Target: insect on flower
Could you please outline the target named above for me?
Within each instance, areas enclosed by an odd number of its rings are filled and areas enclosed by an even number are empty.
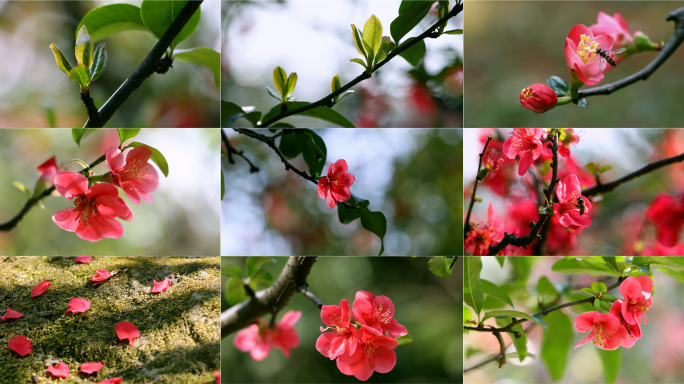
[[[600,48],[596,48],[595,52],[596,54],[595,58],[589,62],[600,60],[599,67],[601,71],[604,71],[606,67],[606,62],[612,66],[617,66],[611,55],[620,54],[626,51],[626,47],[617,48],[608,50],[604,50]]]
[[[582,197],[578,197],[575,202],[575,204],[579,210],[579,215],[581,216],[585,213],[586,207],[584,200],[583,201]]]

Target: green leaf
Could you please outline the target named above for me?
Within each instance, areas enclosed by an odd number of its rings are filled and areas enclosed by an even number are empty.
[[[281,102],[281,95],[278,94],[275,90],[268,86],[266,86],[266,87],[268,94],[279,102]]]
[[[86,137],[100,129],[101,128],[72,128],[72,136],[77,145],[80,146],[80,142]]]
[[[426,52],[426,47],[425,42],[422,40],[412,46],[399,54],[402,57],[413,66],[415,66],[421,61],[424,56]],[[408,38],[404,44],[409,42],[415,38]]]
[[[165,158],[161,152],[155,148],[146,144],[138,142],[134,142],[129,144],[126,148],[142,146],[146,146],[152,151],[152,155],[150,159],[157,165],[164,175],[166,177],[168,177],[169,170],[168,168],[168,164]]]
[[[159,0],[143,0],[141,7],[141,17],[143,22],[157,38],[161,38],[177,17],[185,6],[188,1],[186,0],[163,1]],[[173,41],[170,48],[172,52],[177,45],[188,37],[194,32],[198,25],[200,20],[201,9],[198,8]]]
[[[25,193],[30,197],[31,195],[30,191],[25,187],[25,185],[18,181],[14,181],[12,185],[21,191]],[[43,186],[43,190],[45,189]]]
[[[587,164],[586,163],[585,167],[591,174],[595,174],[597,170],[597,165],[595,162],[591,162]]]
[[[347,208],[345,205],[338,202],[337,204],[338,214],[338,218],[341,224],[348,224],[357,219],[360,218],[361,212],[361,208]]]
[[[287,75],[284,69],[277,65],[273,72],[273,78],[274,84],[276,88],[281,95],[282,96],[281,100],[286,97],[285,93],[287,82]]]
[[[620,270],[617,265],[615,256],[609,256],[611,257],[605,256],[601,258],[606,262],[606,264],[612,267],[618,272],[620,272]]]
[[[605,284],[601,282],[593,282],[591,285],[592,290],[595,292],[599,293],[603,293],[607,292],[607,288]]]
[[[415,1],[405,0],[401,4],[399,10],[399,16],[392,21],[390,27],[391,35],[394,41],[398,43],[404,36],[420,23],[427,14],[435,1],[425,1],[419,0]]]
[[[600,357],[603,364],[603,370],[605,382],[610,384],[615,382],[618,376],[620,370],[621,360],[621,348],[614,350],[606,350],[595,348]]]
[[[339,77],[337,74],[332,78],[330,86],[331,88],[331,92],[334,92],[341,88],[341,82]]]
[[[297,81],[298,77],[296,72],[293,72],[288,76],[285,88],[285,92],[284,96],[286,97],[292,94],[295,88]]]
[[[323,106],[299,113],[298,115],[313,117],[333,123],[344,128],[356,128],[353,124],[343,116],[334,110]],[[264,116],[262,120],[266,121],[277,115],[281,112],[282,105],[278,105],[274,107]],[[302,101],[301,101],[291,101],[286,103],[286,110],[294,109],[311,103]]]
[[[522,318],[533,321],[537,323],[545,328],[548,328],[547,324],[538,316],[532,315],[527,314],[523,312],[514,310],[495,310],[486,312],[482,320],[483,321],[489,318],[496,317],[507,317]]]
[[[287,159],[291,159],[295,157],[301,153],[303,148],[303,142],[300,138],[296,131],[292,131],[284,134],[280,137],[279,149]]]
[[[463,29],[456,29],[452,30],[442,32],[445,34],[454,35],[462,35],[463,33]]]
[[[505,261],[506,257],[504,256],[495,256],[495,258],[500,267],[503,268],[504,266]]]
[[[557,76],[552,76],[547,79],[547,83],[549,86],[559,97],[567,95],[569,91],[569,86],[564,80]]]
[[[89,11],[81,20],[77,28],[77,32],[82,26],[86,26],[92,38],[95,42],[117,33],[132,30],[148,30],[142,20],[140,8],[134,5],[128,4],[112,4],[95,8]]]
[[[274,281],[273,276],[269,272],[264,270],[260,270],[255,276],[250,279],[250,283],[256,286],[257,288],[260,287],[264,288],[272,285]]]
[[[377,56],[381,46],[383,29],[380,21],[375,15],[371,15],[371,16],[366,22],[363,30],[362,41],[364,48],[370,57],[370,53],[372,52],[374,57]],[[368,63],[373,62],[369,58]]]
[[[242,117],[249,121],[253,126],[257,125],[261,118],[261,112],[257,111],[253,111],[243,115]]]
[[[572,347],[573,332],[572,324],[570,318],[561,311],[555,311],[550,313],[545,317],[548,324],[548,328],[544,330],[542,344],[540,353],[542,361],[547,365],[550,374],[554,381],[559,381],[563,376],[567,363],[567,356]]]
[[[245,113],[243,109],[238,105],[229,101],[221,100],[221,110],[222,126],[225,126],[241,117]]]
[[[479,323],[480,316],[480,312],[483,306],[484,300],[484,296],[481,283],[480,275],[482,268],[482,262],[480,257],[464,257],[464,273],[463,277],[464,279],[464,302],[474,309],[474,311]]]
[[[366,68],[367,70],[367,66],[366,64],[363,60],[358,58],[355,58],[348,61],[351,62],[357,63],[363,66],[365,70]]]
[[[351,24],[354,42],[358,52],[364,57],[368,56],[367,55],[363,45],[363,41],[361,37],[361,35],[359,31],[354,24]]]
[[[514,308],[515,308],[515,305],[509,296],[504,289],[493,283],[485,279],[481,279],[481,284],[483,293],[490,296],[494,297],[500,300]]]
[[[246,271],[247,277],[252,277],[256,275],[264,264],[270,262],[275,262],[275,259],[268,257],[256,257],[252,256],[247,258],[246,265]]]
[[[213,74],[216,87],[219,88],[220,84],[221,71],[220,64],[220,54],[213,49],[205,47],[196,48],[187,50],[177,50],[173,58],[176,60],[197,64],[210,70]]]
[[[413,338],[411,334],[407,333],[406,335],[402,336],[396,338],[397,343],[398,342],[397,346],[408,344],[412,342],[413,342]]]
[[[91,68],[91,77],[90,82],[97,80],[106,69],[108,60],[107,51],[104,43],[99,43],[96,48],[94,55],[93,65]]]
[[[552,267],[552,271],[561,273],[576,274],[587,274],[593,276],[608,276],[619,277],[619,273],[614,270],[611,266],[593,261],[581,259],[562,259],[555,262]]]
[[[641,265],[649,265],[653,264],[658,265],[670,270],[678,272],[684,271],[684,265],[681,258],[675,257],[663,257],[659,256],[651,257],[637,256],[632,259],[632,263],[638,266]]]
[[[234,277],[240,279],[242,278],[242,270],[240,266],[226,265],[222,267],[221,268],[221,275],[222,275],[230,277]]]
[[[224,174],[223,169],[221,169],[221,200],[223,200],[225,193],[225,189]]]
[[[612,166],[610,165],[604,165],[599,168],[598,172],[601,173],[607,172],[607,171],[612,169]]]
[[[546,276],[542,276],[537,283],[536,290],[539,295],[540,301],[543,303],[553,303],[560,297],[557,291],[553,285],[550,281]],[[546,300],[543,299],[546,297],[550,298]]]
[[[595,297],[595,291],[589,288],[582,288],[581,287],[580,292],[585,294],[591,297]]]
[[[299,132],[299,138],[302,143],[302,151],[304,159],[309,168],[309,172],[312,176],[317,177],[321,174],[324,167],[327,155],[327,149],[324,142],[320,136],[313,131],[308,129]]]
[[[380,238],[383,239],[386,233],[387,222],[385,217],[382,212],[377,212],[371,211],[367,208],[363,207],[365,208],[361,208],[361,222],[363,227],[367,230],[375,234]]]
[[[75,49],[75,56],[79,64],[83,64],[88,70],[92,66],[94,50],[93,41],[88,33],[86,26],[82,26],[79,30],[76,38]]]
[[[134,138],[138,135],[141,129],[139,128],[117,128],[120,140],[120,147],[121,145],[122,147],[125,142]]]
[[[248,299],[250,297],[246,294],[242,280],[235,277],[230,277],[226,284],[225,297],[230,306],[235,305]]]
[[[522,324],[517,324],[511,329],[518,332],[520,336],[519,338],[516,338],[514,334],[510,332],[510,336],[512,339],[518,354],[519,361],[522,362],[526,358],[527,354],[527,348],[526,344],[527,340],[527,334],[523,330]]]
[[[69,74],[70,81],[77,82],[81,87],[81,93],[85,93],[88,87],[90,80],[90,74],[88,70],[85,65],[79,63],[77,66],[72,68]]]
[[[451,276],[451,271],[449,270],[451,259],[443,256],[439,256],[433,257],[428,261],[428,269],[435,275],[439,277],[448,278]]]
[[[68,75],[70,75],[71,68],[72,68],[68,61],[65,57],[61,51],[55,44],[51,44],[50,47],[55,57],[58,67],[64,72]]]
[[[390,38],[386,36],[383,36],[379,51],[375,58],[374,68],[379,63],[383,61],[388,55],[392,48],[393,44]]]

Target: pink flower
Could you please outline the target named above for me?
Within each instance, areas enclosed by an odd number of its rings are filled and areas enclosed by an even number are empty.
[[[106,161],[110,171],[113,184],[123,189],[126,195],[134,204],[138,205],[142,199],[148,202],[152,202],[151,192],[155,191],[158,187],[159,183],[159,178],[156,170],[148,161],[152,155],[151,149],[146,146],[139,146],[127,151],[126,158],[124,162],[124,153],[115,147],[110,147],[106,152]]]
[[[668,247],[672,247],[678,242],[681,228],[684,224],[684,195],[677,198],[669,195],[659,194],[654,200],[646,211],[646,217],[656,226],[658,242]]]
[[[221,384],[221,373],[218,371],[214,371],[215,376],[216,378],[216,382],[217,384]]]
[[[684,256],[684,244],[677,244],[672,247],[667,247],[658,242],[655,243],[655,248],[650,248],[646,249],[639,254],[642,256]]]
[[[56,157],[54,156],[49,159],[37,167],[37,170],[41,173],[39,180],[47,184],[52,185],[54,178],[57,173],[57,166]]]
[[[161,293],[167,290],[172,282],[169,278],[165,278],[163,281],[159,282],[153,280],[153,287],[151,291],[151,293]]]
[[[589,28],[594,35],[607,35],[613,38],[616,47],[621,47],[633,43],[634,39],[630,34],[628,24],[620,13],[616,13],[612,16],[600,11],[597,18],[597,24],[593,24]],[[614,61],[618,61],[617,57]]]
[[[4,321],[12,320],[13,319],[18,319],[20,318],[24,315],[7,307],[7,309],[6,313],[2,316],[0,316],[0,318]]]
[[[61,362],[57,364],[58,365],[48,367],[47,369],[49,373],[56,377],[66,378],[69,377],[70,371],[69,367],[65,363]]]
[[[82,372],[88,374],[92,374],[98,372],[103,366],[103,364],[99,362],[95,362],[93,363],[82,363],[80,366],[79,372]]]
[[[87,263],[92,260],[92,257],[90,256],[79,256],[75,258],[75,263]]]
[[[351,174],[347,172],[348,168],[346,162],[343,158],[329,165],[327,176],[319,179],[318,184],[318,194],[321,198],[325,199],[330,209],[334,208],[336,205],[336,201],[343,202],[351,198],[351,193],[349,188],[355,180],[355,177]]]
[[[588,214],[591,208],[591,202],[585,197],[581,195],[581,190],[579,181],[576,175],[570,174],[561,181],[559,181],[556,188],[556,192],[559,202],[553,204],[554,213],[558,218],[560,224],[565,227],[575,230],[583,227],[587,227],[591,225],[591,216]],[[584,208],[581,207],[583,202]]]
[[[610,309],[609,313],[619,319],[621,324],[625,329],[627,331],[628,337],[624,339],[621,345],[626,348],[631,348],[642,335],[640,324],[631,324],[627,323],[622,315],[621,310],[624,301],[617,299],[613,304]]]
[[[488,209],[488,223],[473,224],[468,236],[465,240],[465,248],[467,250],[472,248],[472,256],[483,256],[488,255],[490,245],[496,245],[504,238],[504,224],[502,220],[494,215],[494,211],[491,202]]]
[[[355,300],[353,304],[353,316],[356,322],[374,330],[379,334],[387,333],[390,337],[398,337],[406,335],[408,333],[405,327],[401,325],[393,318],[394,314],[394,306],[391,300],[385,296],[375,296],[371,293],[366,291],[358,291],[355,296]]]
[[[115,330],[119,339],[122,340],[128,340],[131,347],[134,347],[134,343],[135,339],[139,337],[140,333],[137,327],[133,323],[126,321],[121,321],[115,326]]]
[[[574,321],[574,326],[577,331],[582,332],[587,332],[591,331],[589,335],[578,343],[575,348],[588,342],[591,341],[599,348],[607,350],[613,350],[618,348],[629,335],[626,330],[621,324],[619,319],[611,314],[607,313],[600,313],[596,311],[581,313]]]
[[[101,382],[95,383],[98,384],[115,384],[122,383],[122,378],[118,377],[114,378],[112,378],[105,380]]]
[[[117,217],[128,221],[132,220],[132,213],[123,199],[119,197],[118,190],[113,185],[106,183],[95,184],[88,189],[88,181],[81,173],[67,172],[61,172],[55,178],[55,185],[58,192],[69,200],[75,198],[73,207],[57,212],[53,217],[53,221],[59,226],[67,231],[74,232],[82,239],[90,241],[97,241],[103,238],[120,238],[123,234],[123,226],[116,219]]]
[[[282,349],[286,357],[290,356],[290,349],[296,347],[299,343],[299,338],[297,333],[293,326],[297,322],[301,315],[301,311],[288,311],[277,324],[272,328],[258,320],[258,324],[253,324],[248,328],[241,330],[236,336],[233,342],[235,347],[239,350],[245,352],[250,352],[251,357],[256,361],[260,361],[266,358],[273,347]]]
[[[351,313],[349,304],[347,300],[343,299],[339,306],[335,305],[324,305],[321,310],[321,320],[329,327],[325,328],[321,327],[321,331],[328,329],[334,331],[321,334],[317,340],[316,345],[316,349],[322,354],[332,360],[340,355],[345,354],[351,355],[355,352],[358,342],[356,336],[356,328],[351,322]]]
[[[653,280],[647,275],[636,277],[630,276],[621,283],[619,290],[625,300],[622,303],[621,310],[624,320],[629,324],[639,324],[642,316],[646,325],[646,319],[645,314],[652,304],[651,292],[653,291]]]
[[[30,340],[24,335],[14,336],[9,342],[8,345],[9,349],[17,353],[22,357],[28,354],[32,351],[32,346]]]
[[[79,298],[73,298],[69,301],[68,306],[68,308],[65,314],[70,312],[75,313],[84,313],[90,308],[91,304],[88,300],[83,299]]]
[[[353,354],[344,354],[337,357],[337,366],[343,374],[355,376],[358,380],[365,381],[371,376],[373,372],[386,373],[392,370],[396,363],[396,354],[393,349],[399,344],[394,338],[384,335],[379,335],[363,326],[358,331],[358,345]]]
[[[99,269],[96,271],[96,275],[90,278],[90,281],[95,282],[97,283],[102,282],[110,278],[111,276],[110,272],[104,269]]]
[[[32,288],[31,295],[31,297],[36,297],[42,295],[52,284],[52,283],[45,280],[40,283]]]
[[[565,56],[568,66],[573,73],[586,85],[593,85],[603,80],[604,76],[600,64],[600,55],[596,52],[599,48],[605,51],[612,49],[614,42],[613,38],[607,35],[600,35],[594,36],[591,30],[584,25],[580,24],[574,26],[571,30],[566,39],[565,48]]]
[[[570,144],[577,144],[580,140],[579,135],[575,133],[573,128],[565,128],[564,135],[560,135],[565,138],[557,144],[559,144],[558,152],[561,156],[566,157],[570,157]]]
[[[547,129],[535,128],[514,128],[512,136],[507,139],[503,145],[503,154],[510,159],[515,159],[516,156],[520,156],[518,175],[521,176],[525,174],[533,161],[537,159],[540,155],[544,154],[551,156],[552,152],[541,140]]]
[[[554,107],[558,98],[556,93],[549,87],[541,83],[537,83],[523,89],[520,93],[520,102],[522,106],[536,113],[542,113]]]

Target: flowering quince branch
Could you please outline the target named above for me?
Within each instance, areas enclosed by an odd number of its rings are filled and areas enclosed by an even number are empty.
[[[485,178],[480,176],[482,170],[481,168],[482,160],[486,152],[488,145],[492,138],[488,136],[483,149],[479,156],[478,168],[477,175],[473,189],[471,195],[471,199],[468,210],[466,216],[464,226],[464,237],[467,237],[471,229],[470,219],[473,207],[476,200],[476,194],[478,183],[480,180]]]
[[[670,13],[666,17],[666,21],[675,21],[675,31],[663,48],[659,54],[654,60],[641,70],[621,80],[608,84],[590,89],[578,91],[579,97],[584,97],[596,95],[608,95],[613,92],[632,84],[640,80],[645,80],[663,64],[681,44],[684,39],[684,6]]]
[[[236,155],[241,157],[249,164],[250,168],[250,173],[255,173],[259,172],[259,168],[254,165],[243,153],[245,151],[239,151],[233,147],[229,141],[227,136],[221,128],[221,134],[222,140],[226,146],[228,153],[227,152],[228,160],[229,164],[235,164],[235,161],[232,155]]]
[[[388,62],[411,47],[427,38],[437,38],[440,36],[447,21],[464,10],[462,1],[457,0],[456,4],[449,12],[421,34],[412,40],[402,44],[397,48],[391,51],[385,59],[375,65],[370,72],[365,71],[348,83],[319,100],[291,110],[286,110],[273,117],[266,121],[257,124],[254,128],[262,128],[271,126],[274,123],[286,117],[308,111],[318,107],[325,106],[331,108],[338,97],[357,84],[371,77],[371,75]]]
[[[85,123],[84,128],[101,128],[140,85],[157,70],[163,55],[171,45],[173,41],[200,6],[204,0],[193,0],[187,2],[181,11],[144,60],[138,67],[124,82],[117,90],[97,112],[97,118],[93,115],[91,110],[94,105],[88,109],[90,117]]]
[[[303,284],[297,287],[297,292],[301,293],[303,295],[311,301],[320,309],[325,305],[317,296],[310,291],[307,284]]]

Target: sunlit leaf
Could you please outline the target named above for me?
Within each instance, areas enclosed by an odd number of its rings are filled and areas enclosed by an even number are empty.
[[[399,54],[402,57],[413,66],[416,66],[422,59],[425,55],[426,51],[426,47],[425,42],[422,40],[412,46]],[[408,38],[404,44],[407,44],[415,38]]]
[[[273,72],[273,78],[274,84],[276,88],[283,98],[287,95],[285,93],[287,82],[287,75],[284,69],[277,65]]]
[[[143,0],[141,7],[141,17],[143,22],[152,32],[157,38],[161,38],[177,17],[178,17],[188,1],[184,0],[165,1],[159,0]],[[200,20],[201,8],[198,8],[173,41],[171,45],[171,51],[177,45],[188,37],[194,32],[198,25]]]
[[[220,54],[213,49],[205,47],[196,48],[187,50],[178,50],[174,55],[174,60],[180,60],[178,61],[188,62],[200,65],[210,70],[214,76],[216,88],[220,88]]]
[[[88,70],[92,65],[94,52],[94,48],[93,41],[88,32],[86,26],[81,26],[79,30],[76,38],[75,49],[75,55],[78,64],[83,64]]]
[[[390,30],[393,40],[398,43],[402,38],[423,20],[423,19],[428,13],[435,1],[413,0],[415,1],[403,0],[399,9],[399,16],[392,21],[390,25]]]
[[[69,75],[72,67],[71,66],[66,58],[61,51],[55,44],[51,44],[50,47],[55,57],[58,67],[64,72],[68,75]]]
[[[89,11],[81,20],[77,28],[77,32],[85,24],[94,42],[98,41],[117,33],[130,30],[148,30],[142,20],[140,13],[140,8],[134,5],[121,3],[107,5],[95,8]]]
[[[117,128],[118,133],[120,141],[120,147],[121,145],[122,147],[125,142],[134,138],[138,135],[141,129],[139,128]]]

